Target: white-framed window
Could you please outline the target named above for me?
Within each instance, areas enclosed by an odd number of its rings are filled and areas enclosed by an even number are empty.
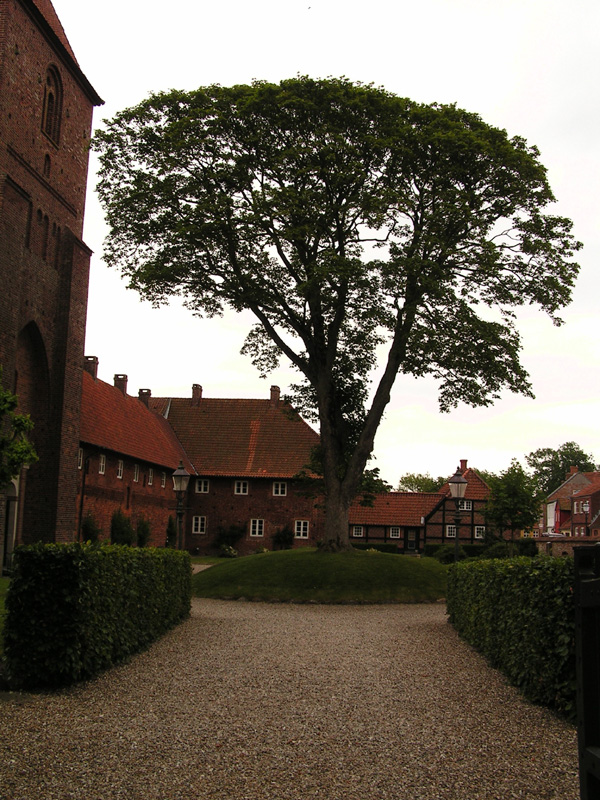
[[[474,535],[476,539],[484,539],[485,537],[485,526],[477,525],[479,526],[475,526],[475,528]]]
[[[139,464],[135,463],[134,466],[134,470],[133,481],[137,483],[138,481],[139,483]]]
[[[273,484],[273,490],[272,492],[274,496],[287,496],[287,482],[274,481]]]
[[[161,472],[161,488],[165,488],[166,486],[166,480],[167,476],[165,471]]]
[[[449,538],[455,538],[456,536],[456,526],[454,525],[447,525],[446,528],[446,537]]]
[[[400,537],[400,526],[391,526],[390,529],[390,538],[397,539],[401,538]]]
[[[101,453],[99,457],[99,466],[98,470],[99,474],[104,475],[106,470],[106,455],[102,453]]]
[[[239,495],[248,495],[248,481],[242,480],[236,480],[234,487],[234,494]]]
[[[295,537],[298,538],[307,539],[309,534],[309,520],[295,520]]]
[[[149,468],[148,471],[148,486],[152,486],[153,484],[153,468]]]
[[[80,471],[83,467],[83,449],[79,447],[78,452],[78,468]]]
[[[206,534],[206,516],[193,516],[192,523],[192,533],[200,535]]]
[[[352,528],[352,536],[355,538],[362,538],[364,535],[364,527],[361,525],[354,525]]]
[[[472,502],[471,500],[461,499],[459,502],[459,510],[464,511],[468,511],[472,510]]]
[[[264,519],[251,519],[250,524],[250,537],[262,537],[264,534]]]
[[[122,459],[119,459],[117,463],[117,478],[119,479],[123,479],[124,467],[124,463]]]
[[[209,493],[209,480],[202,478],[196,478],[196,484],[195,489],[196,493]]]

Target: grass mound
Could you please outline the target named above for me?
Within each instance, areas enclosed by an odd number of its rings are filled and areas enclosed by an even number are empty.
[[[334,554],[305,549],[265,553],[226,561],[195,575],[193,579],[193,592],[195,596],[217,598],[245,598],[254,600],[332,603],[389,603],[434,602],[445,596],[447,568],[433,559],[408,557],[375,552],[352,551]]]

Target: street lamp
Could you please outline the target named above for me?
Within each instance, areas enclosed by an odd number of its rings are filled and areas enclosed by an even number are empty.
[[[448,482],[451,494],[455,501],[455,545],[454,558],[455,564],[459,559],[459,539],[460,517],[460,502],[464,497],[467,485],[467,481],[462,475],[458,466],[456,472]]]
[[[185,468],[181,459],[179,466],[172,475],[174,489],[177,501],[176,512],[178,523],[178,549],[183,549],[183,503],[187,490],[190,478],[190,475]]]

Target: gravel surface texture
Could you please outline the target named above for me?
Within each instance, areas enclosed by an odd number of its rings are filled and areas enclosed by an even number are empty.
[[[578,800],[576,731],[545,710],[530,705],[457,636],[445,618],[445,605],[325,606],[194,600],[191,618],[138,657],[93,681],[56,694],[0,694],[0,799],[5,800],[375,800],[464,800],[521,798]]]

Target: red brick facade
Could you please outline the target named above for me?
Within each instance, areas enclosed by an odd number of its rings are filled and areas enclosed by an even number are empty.
[[[0,357],[4,385],[18,395],[20,410],[31,414],[35,424],[33,439],[40,460],[9,486],[10,508],[3,502],[0,511],[0,560],[8,559],[15,543],[39,540],[70,541],[76,532],[77,459],[82,363],[85,328],[90,251],[81,240],[93,106],[102,102],[79,68],[50,0],[0,0],[0,273],[3,291],[0,295]]]

